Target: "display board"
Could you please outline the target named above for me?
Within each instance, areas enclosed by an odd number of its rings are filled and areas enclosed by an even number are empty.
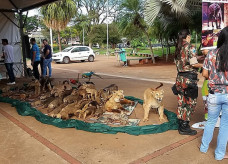
[[[218,37],[221,30],[222,29],[227,26],[228,26],[228,0],[202,0],[203,4],[202,2],[202,47],[204,48],[208,47],[209,48],[216,48],[217,44]]]

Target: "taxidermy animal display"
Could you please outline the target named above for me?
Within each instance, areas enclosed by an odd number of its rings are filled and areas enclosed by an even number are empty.
[[[89,101],[87,100],[80,100],[80,101],[75,103],[69,104],[60,111],[56,116],[57,118],[68,119],[69,119],[69,117],[73,115],[77,115],[77,111],[82,109],[88,102],[89,104]]]
[[[40,89],[41,85],[39,81],[39,80],[36,79],[36,80],[29,83],[28,86],[29,87],[31,87],[35,89],[35,95],[38,96],[40,95]]]
[[[113,84],[109,85],[109,86],[104,88],[103,91],[108,93],[109,95],[112,94],[113,91],[117,91],[118,90],[118,86],[116,84]]]
[[[63,103],[62,98],[55,98],[48,106],[48,108],[54,109]]]
[[[78,91],[75,89],[74,88],[71,94],[71,95],[66,96],[63,100],[63,103],[68,104],[81,100],[81,96],[80,98]]]
[[[50,92],[52,89],[51,79],[48,77],[42,77],[40,81],[41,87],[41,91],[44,92]]]
[[[100,108],[99,107],[98,103],[96,101],[93,101],[89,102],[86,104],[84,106],[81,110],[77,110],[76,113],[79,113],[78,118],[82,118],[81,117],[83,114],[83,119],[85,119],[87,115],[94,115],[96,111],[96,109]]]
[[[116,112],[120,113],[122,109],[124,112],[125,110],[122,106],[122,104],[129,104],[133,105],[135,103],[129,100],[126,100],[124,97],[123,90],[117,90],[119,91],[114,91],[110,96],[109,100],[105,103],[105,107],[106,111],[111,112]]]
[[[98,77],[102,79],[102,77],[98,75],[91,71],[92,72],[84,73],[82,74],[82,78],[88,78],[89,80],[90,82],[90,80],[93,75]]]
[[[144,101],[143,105],[144,113],[144,117],[143,121],[148,121],[149,119],[149,113],[151,108],[157,108],[158,110],[159,115],[159,119],[160,121],[164,120],[164,107],[163,100],[164,94],[164,90],[162,90],[158,89],[164,85],[161,82],[160,86],[159,86],[156,88],[155,89],[151,88],[146,89],[144,93]]]
[[[53,87],[51,91],[51,95],[55,97],[59,97],[63,98],[68,95],[72,92],[72,86],[71,89],[68,85],[67,87],[68,84],[63,84],[61,85],[57,85]]]
[[[97,99],[98,93],[96,89],[87,88],[85,89],[88,97],[88,99],[94,100],[95,101]]]

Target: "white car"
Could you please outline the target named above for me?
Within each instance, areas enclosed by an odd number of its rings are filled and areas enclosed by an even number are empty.
[[[95,58],[95,55],[93,51],[90,47],[84,46],[73,46],[66,48],[61,52],[60,52],[53,54],[52,59],[57,63],[63,63],[67,64],[71,62],[69,61],[80,61],[84,62],[86,60],[90,61],[88,62],[93,62]]]

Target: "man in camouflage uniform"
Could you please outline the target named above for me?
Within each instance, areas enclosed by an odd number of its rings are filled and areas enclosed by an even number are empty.
[[[190,44],[190,38],[188,42],[186,40],[188,39],[184,39],[180,52],[175,61],[177,69],[176,87],[178,95],[178,101],[177,116],[179,120],[179,133],[183,135],[195,135],[197,132],[194,130],[190,129],[189,122],[191,120],[191,116],[195,109],[197,101],[198,92],[197,81],[198,81],[197,76],[197,70],[196,68],[202,67],[202,64],[199,64],[196,57],[196,52],[195,47]]]

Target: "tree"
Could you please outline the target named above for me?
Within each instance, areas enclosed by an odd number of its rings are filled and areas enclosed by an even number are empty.
[[[41,26],[39,26],[40,22],[40,20],[38,16],[37,15],[29,17],[26,17],[26,15],[22,15],[23,20],[25,20],[24,31],[25,33],[30,34],[32,33],[30,32],[34,32],[38,30],[37,29]],[[19,21],[19,16],[20,15],[16,14],[16,17]]]
[[[142,0],[124,0],[120,7],[121,8],[119,17],[120,19],[120,28],[124,31],[126,31],[126,29],[133,25],[134,26],[139,30],[143,32],[147,39],[149,47],[150,47],[151,54],[153,62],[154,64],[155,62],[155,60],[152,47],[151,40],[148,31],[149,28],[145,22],[143,13],[144,5]]]
[[[106,33],[104,32],[106,28],[105,24],[100,24],[92,26],[92,30],[91,31],[88,35],[89,36],[88,39],[89,37],[89,42],[93,44],[93,43],[97,43],[101,45],[102,44],[104,43],[106,35]]]
[[[152,31],[153,35],[163,43],[164,43],[164,40],[169,48],[169,40],[173,41],[175,43],[177,39],[176,36],[177,36],[179,31],[184,28],[188,28],[193,31],[196,35],[200,33],[201,29],[202,22],[201,18],[202,2],[198,0],[171,0],[173,1],[167,0],[146,0],[145,7],[144,16],[145,14],[145,21],[150,25],[152,25]]]
[[[61,44],[60,35],[60,31],[64,30],[69,22],[76,14],[76,5],[74,1],[72,0],[64,0],[53,3],[52,3],[42,7],[40,11],[43,16],[43,20],[46,26],[53,29],[53,30],[57,31],[58,35],[59,51],[61,51]]]
[[[71,27],[65,27],[67,28],[60,32],[61,39],[62,38],[64,38],[67,42],[68,43],[71,38],[75,38],[79,36],[79,33],[77,29],[73,26]]]
[[[103,24],[104,24],[107,19],[107,14],[106,16],[107,8],[107,0],[74,0],[77,5],[78,11],[76,16],[74,20],[74,23],[80,25],[82,29],[84,29],[86,35],[92,34],[91,33],[92,28],[94,25]],[[109,19],[115,20],[118,13],[118,7],[120,3],[123,0],[109,0]],[[90,48],[92,45],[91,41],[89,44]],[[90,39],[86,37],[86,40],[92,40]]]
[[[193,18],[196,14],[198,17],[201,12],[202,2],[198,0],[150,0],[146,0],[145,9],[144,13],[146,22],[152,26],[156,18],[161,22],[162,28],[168,28],[169,25],[173,25],[178,26],[184,28],[188,27],[186,28],[192,27],[196,29],[202,24],[201,21],[201,17],[200,15],[200,19],[193,19]]]
[[[120,37],[121,38],[120,32],[116,23],[114,21],[113,23],[109,25],[109,42],[112,46],[113,49],[116,48],[116,44],[117,44],[121,41]],[[106,35],[105,42],[107,42],[107,32]]]

